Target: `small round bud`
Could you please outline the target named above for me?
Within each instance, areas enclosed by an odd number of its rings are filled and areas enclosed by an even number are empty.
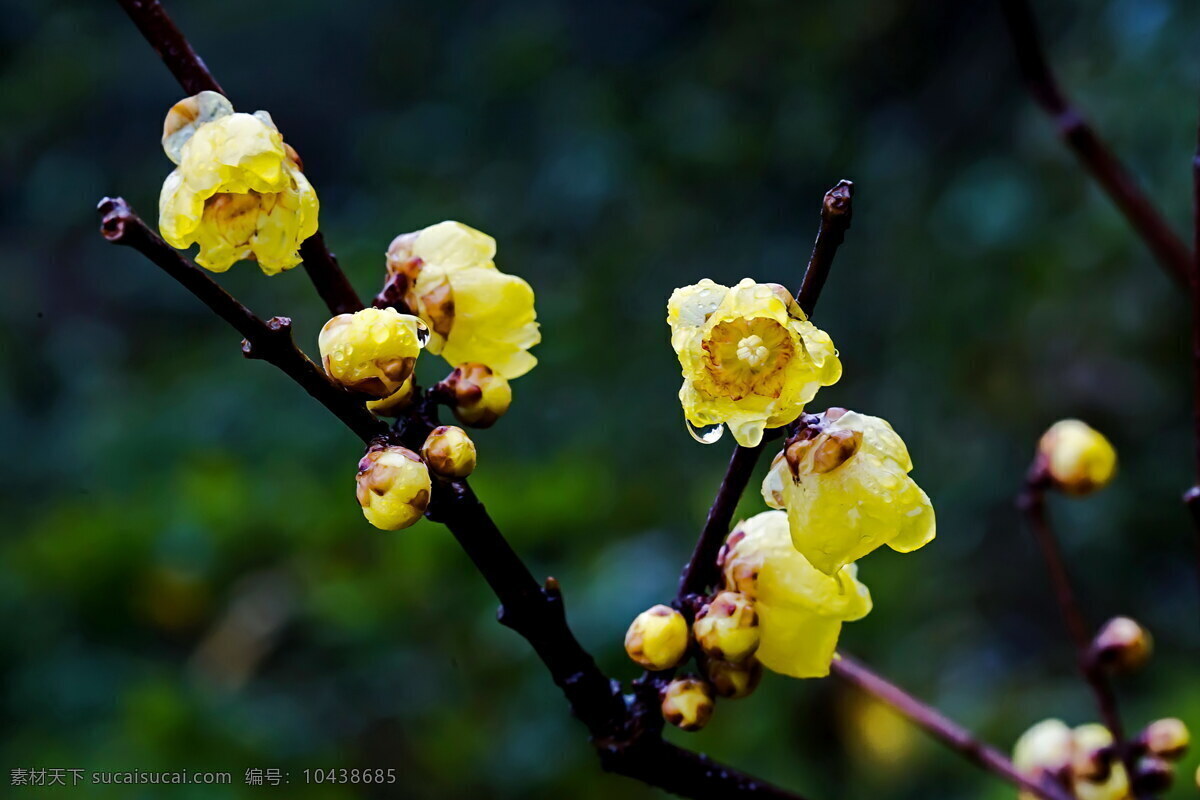
[[[391,308],[366,308],[352,314],[341,314],[330,319],[321,330],[318,343],[325,370],[333,380],[348,389],[384,398],[396,392],[411,375],[418,355],[422,347],[419,328],[423,324],[414,316],[400,313]]]
[[[1110,482],[1116,472],[1116,453],[1110,442],[1100,433],[1081,421],[1070,419],[1054,423],[1039,440],[1038,452],[1044,464],[1047,474],[1055,488],[1069,495],[1085,495],[1102,488]]]
[[[1177,760],[1185,754],[1190,742],[1190,735],[1187,726],[1180,720],[1176,718],[1166,718],[1157,720],[1146,727],[1139,738],[1149,753],[1167,760]]]
[[[697,731],[704,727],[711,718],[714,708],[715,700],[711,686],[706,682],[696,678],[689,677],[672,680],[663,693],[661,708],[665,721],[685,731]]]
[[[428,505],[431,489],[431,482],[428,470],[417,454],[403,447],[391,446],[372,450],[365,455],[359,463],[356,496],[366,518],[373,526],[383,530],[397,530],[409,527],[420,519]]]
[[[753,601],[740,592],[724,591],[719,593],[698,612],[693,627],[693,633],[697,642],[707,655],[717,659],[738,662],[753,654],[759,644],[758,616]]]
[[[686,620],[680,612],[668,606],[659,604],[639,614],[630,625],[625,638],[625,649],[630,658],[645,669],[652,671],[669,669],[680,663],[686,652],[688,644],[688,629]]]
[[[430,433],[422,446],[421,455],[429,468],[440,475],[452,478],[465,478],[475,469],[477,455],[475,445],[463,429],[455,426],[439,426]]]
[[[411,374],[398,389],[390,395],[382,399],[369,401],[365,404],[369,410],[376,415],[396,418],[402,415],[405,410],[410,406],[415,394],[415,382]]]
[[[1116,617],[1105,623],[1093,641],[1092,648],[1093,657],[1102,665],[1117,672],[1132,672],[1144,665],[1149,659],[1153,650],[1153,638],[1137,621],[1127,617]]]
[[[494,424],[509,408],[512,398],[510,383],[486,365],[477,363],[466,363],[458,366],[438,387],[458,419],[465,424],[477,428],[487,428]]]
[[[1156,755],[1146,755],[1139,758],[1135,766],[1132,784],[1136,794],[1158,794],[1169,790],[1174,780],[1174,769],[1168,761]]]
[[[1017,741],[1013,750],[1013,764],[1020,773],[1030,777],[1039,778],[1044,775],[1056,775],[1064,772],[1071,767],[1074,744],[1071,729],[1059,719],[1047,719],[1036,724],[1027,730]]]
[[[730,662],[714,658],[706,659],[705,670],[710,683],[718,696],[731,699],[739,699],[749,696],[757,687],[761,679],[763,671],[762,665],[755,658],[748,658],[738,663]]]

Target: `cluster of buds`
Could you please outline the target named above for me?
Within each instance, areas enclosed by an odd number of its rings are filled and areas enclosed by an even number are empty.
[[[429,434],[422,446],[420,454],[399,445],[373,445],[359,462],[356,478],[356,497],[368,522],[380,530],[400,530],[415,524],[427,511],[432,489],[431,472],[445,479],[453,480],[465,477],[473,471],[476,461],[475,445],[462,429],[452,426],[440,426]]]
[[[736,700],[752,693],[761,679],[762,668],[753,655],[758,646],[758,621],[753,602],[743,594],[733,591],[720,591],[701,607],[690,627],[683,613],[668,606],[657,605],[638,615],[628,629],[625,640],[626,651],[630,658],[646,670],[659,671],[674,669],[683,662],[693,644],[696,648],[697,663],[704,676],[685,676],[670,681],[661,694],[662,717],[669,723],[687,731],[700,730],[711,718],[717,696]]]

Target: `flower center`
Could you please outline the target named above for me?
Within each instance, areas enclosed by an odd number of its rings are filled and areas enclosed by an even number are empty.
[[[765,362],[769,355],[769,350],[763,343],[763,338],[755,333],[738,341],[736,352],[737,358],[752,367],[759,367]]]

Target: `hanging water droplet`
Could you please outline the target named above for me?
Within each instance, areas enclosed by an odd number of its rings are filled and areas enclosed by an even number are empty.
[[[416,328],[417,340],[420,347],[424,348],[428,342],[431,334],[429,327],[419,317],[416,321]]]
[[[706,445],[713,444],[721,439],[725,430],[725,426],[719,423],[714,425],[705,426],[697,428],[685,419],[685,426],[692,438],[701,443]]]

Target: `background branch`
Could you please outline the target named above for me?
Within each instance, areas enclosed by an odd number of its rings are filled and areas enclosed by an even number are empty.
[[[1193,257],[1190,262],[1189,276],[1191,308],[1191,351],[1193,383],[1193,415],[1195,462],[1195,482],[1183,497],[1191,518],[1197,581],[1200,589],[1200,124],[1197,133],[1197,149],[1192,161],[1193,185]]]
[[[1193,259],[1187,245],[1177,236],[1129,171],[1118,159],[1062,91],[1043,49],[1030,0],[1000,0],[1023,80],[1037,104],[1052,118],[1059,135],[1091,175],[1100,185],[1152,252],[1159,263],[1178,284],[1186,286]]]
[[[186,93],[191,96],[207,89],[228,96],[158,0],[117,0],[147,41],[156,51]],[[300,252],[305,271],[332,315],[356,311],[363,308],[362,302],[325,243],[323,235],[319,232],[301,244]]]

